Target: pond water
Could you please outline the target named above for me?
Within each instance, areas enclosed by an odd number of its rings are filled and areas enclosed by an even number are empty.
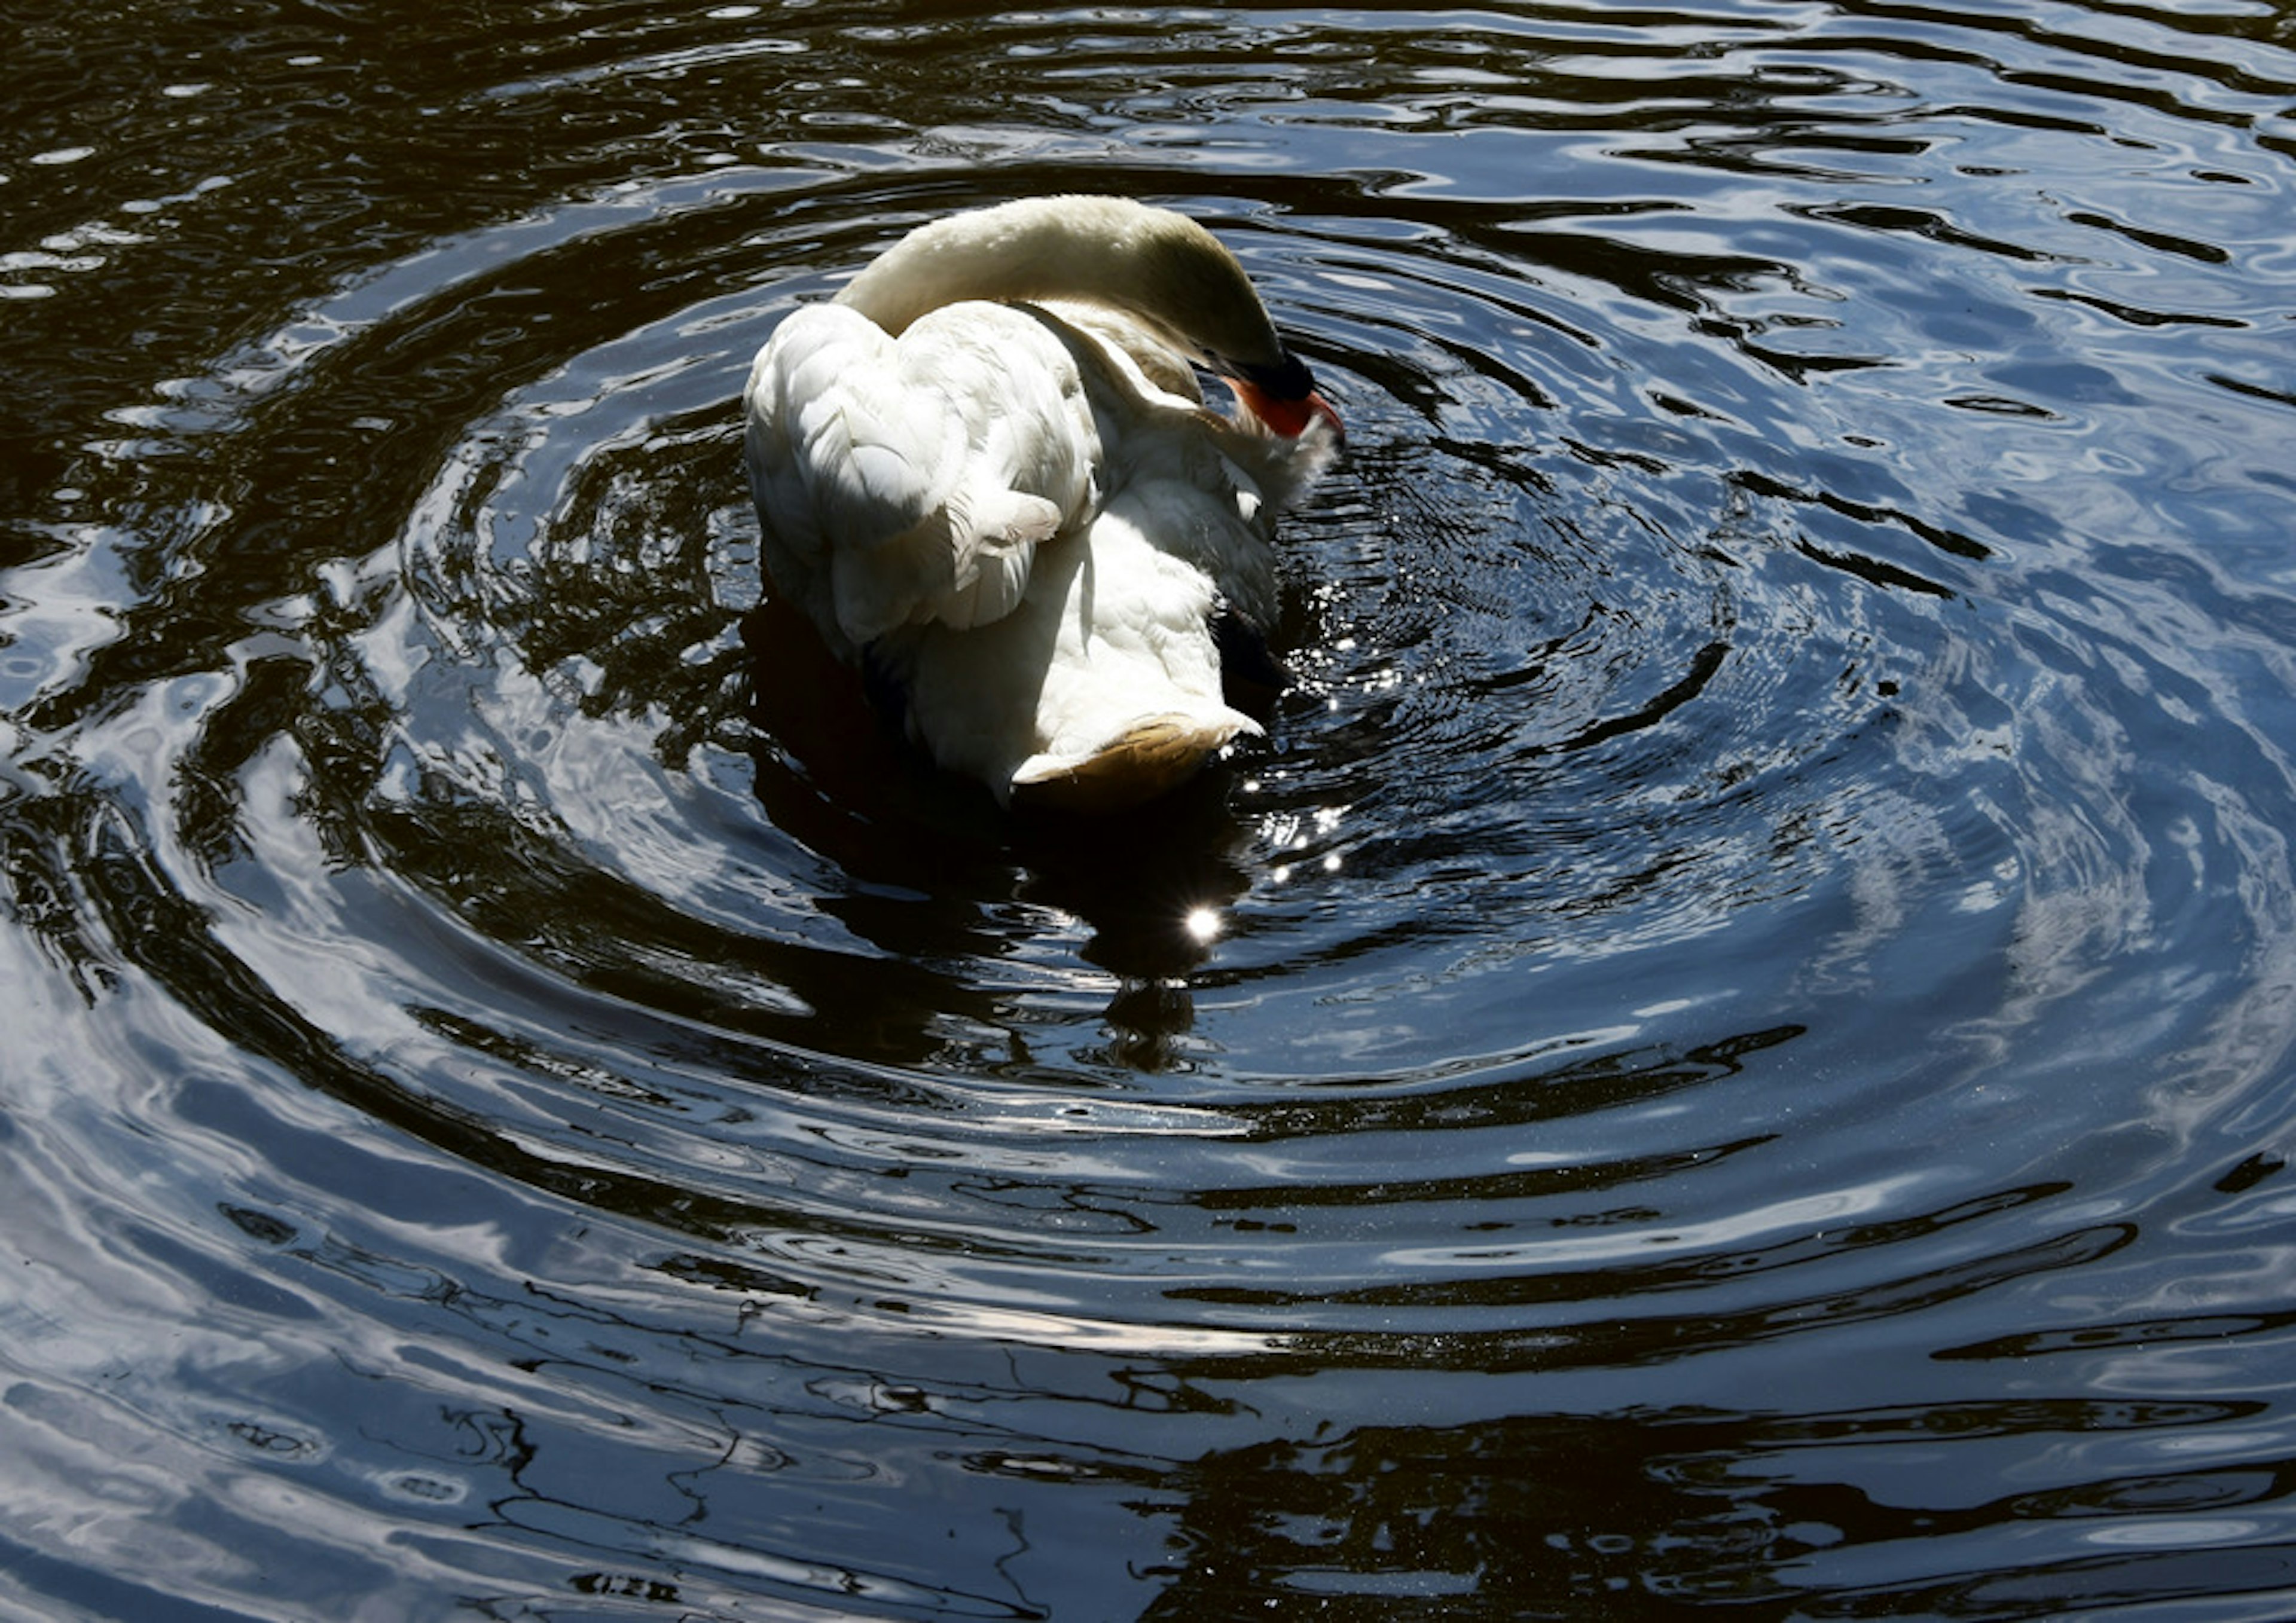
[[[180,6],[13,7],[0,86],[0,1612],[49,1618],[890,1619],[2286,1617],[2296,1605],[2296,7],[2243,0],[1519,4],[1447,11],[608,4]],[[1349,425],[1346,457],[1283,531],[1285,693],[1269,732],[1150,814],[1092,825],[1014,823],[900,754],[849,694],[791,702],[803,659],[767,634],[734,399],[763,337],[913,224],[964,206],[1062,189],[1144,195],[1206,220],[1242,258]]]

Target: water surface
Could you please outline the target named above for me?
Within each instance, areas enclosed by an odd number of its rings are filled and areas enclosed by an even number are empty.
[[[0,75],[0,1606],[43,1618],[1861,1617],[2273,1619],[2296,1606],[2296,1209],[2285,1167],[2296,1133],[2296,17],[2284,5],[1741,4],[949,13],[879,6],[32,7]],[[764,335],[919,220],[1016,194],[1088,188],[1184,208],[1232,243],[1349,423],[1348,456],[1284,531],[1286,693],[1259,740],[1152,814],[1086,827],[1011,822],[893,749],[850,695],[792,701],[806,655],[771,631],[734,398]]]

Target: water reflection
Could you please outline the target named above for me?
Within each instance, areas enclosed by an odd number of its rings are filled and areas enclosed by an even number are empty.
[[[1466,1597],[1505,1597],[1513,1614],[1676,1616],[1721,1603],[1768,1615],[1823,1594],[1849,1615],[2026,1615],[2222,1592],[2226,1566],[2203,1578],[2202,1557],[2129,1539],[2119,1551],[2085,1537],[2101,1517],[2231,1510],[2286,1496],[2281,1473],[2218,1465],[2149,1471],[2133,1464],[2163,1432],[2189,1438],[2253,1420],[2255,1406],[2039,1399],[1786,1414],[1665,1406],[1604,1417],[1526,1415],[1457,1426],[1376,1427],[1209,1456],[1182,1471],[1179,1550],[1163,1570],[1174,1579],[1146,1616],[1215,1616],[1268,1595],[1308,1602],[1336,1591],[1378,1594],[1406,1615],[1442,1615]],[[2050,1439],[2065,1451],[2054,1484],[1994,1503],[1968,1504],[1935,1462],[1946,1451],[2032,1458]],[[2008,1521],[2031,1529],[2028,1570],[2015,1578],[1972,1577],[1939,1558],[1956,1537]],[[2277,1586],[2282,1545],[2217,1554],[2242,1574],[2225,1587]],[[2226,1517],[2214,1529],[2228,1547],[2254,1537],[2254,1521]]]

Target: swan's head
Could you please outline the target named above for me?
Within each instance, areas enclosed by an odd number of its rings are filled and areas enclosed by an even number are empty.
[[[1205,228],[1183,215],[1121,200],[1074,200],[1108,206],[1112,235],[1127,241],[1135,277],[1127,301],[1136,312],[1168,330],[1181,347],[1226,381],[1241,403],[1270,430],[1294,439],[1320,420],[1338,439],[1342,430],[1337,413],[1316,389],[1310,371],[1283,343],[1256,291],[1234,256]]]
[[[1286,348],[1239,261],[1207,229],[1184,215],[1122,197],[1065,195],[1028,199],[951,216],[918,228],[859,274],[838,296],[896,335],[925,312],[961,299],[1080,299],[1124,311],[1176,349],[1223,375],[1254,417],[1277,433],[1294,438],[1319,420],[1338,430],[1338,415],[1316,390],[1308,369]]]
[[[1325,424],[1334,442],[1344,439],[1344,431],[1337,412],[1316,388],[1308,368],[1286,350],[1274,365],[1248,365],[1215,355],[1210,364],[1227,382],[1241,404],[1270,430],[1287,439],[1298,438],[1319,422]]]

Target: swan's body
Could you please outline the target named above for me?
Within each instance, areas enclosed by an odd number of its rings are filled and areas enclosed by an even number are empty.
[[[941,766],[981,780],[999,797],[1104,807],[1143,800],[1177,782],[1254,721],[1224,701],[1215,613],[1267,627],[1276,607],[1271,521],[1328,459],[1337,422],[1281,342],[1239,266],[1206,232],[1180,216],[1119,199],[1038,199],[947,218],[913,233],[858,275],[833,301],[792,311],[758,354],[746,389],[746,458],[774,590],[804,613],[835,652],[899,690],[910,732]],[[1235,422],[1204,409],[1192,364],[1229,373],[1247,414]]]

